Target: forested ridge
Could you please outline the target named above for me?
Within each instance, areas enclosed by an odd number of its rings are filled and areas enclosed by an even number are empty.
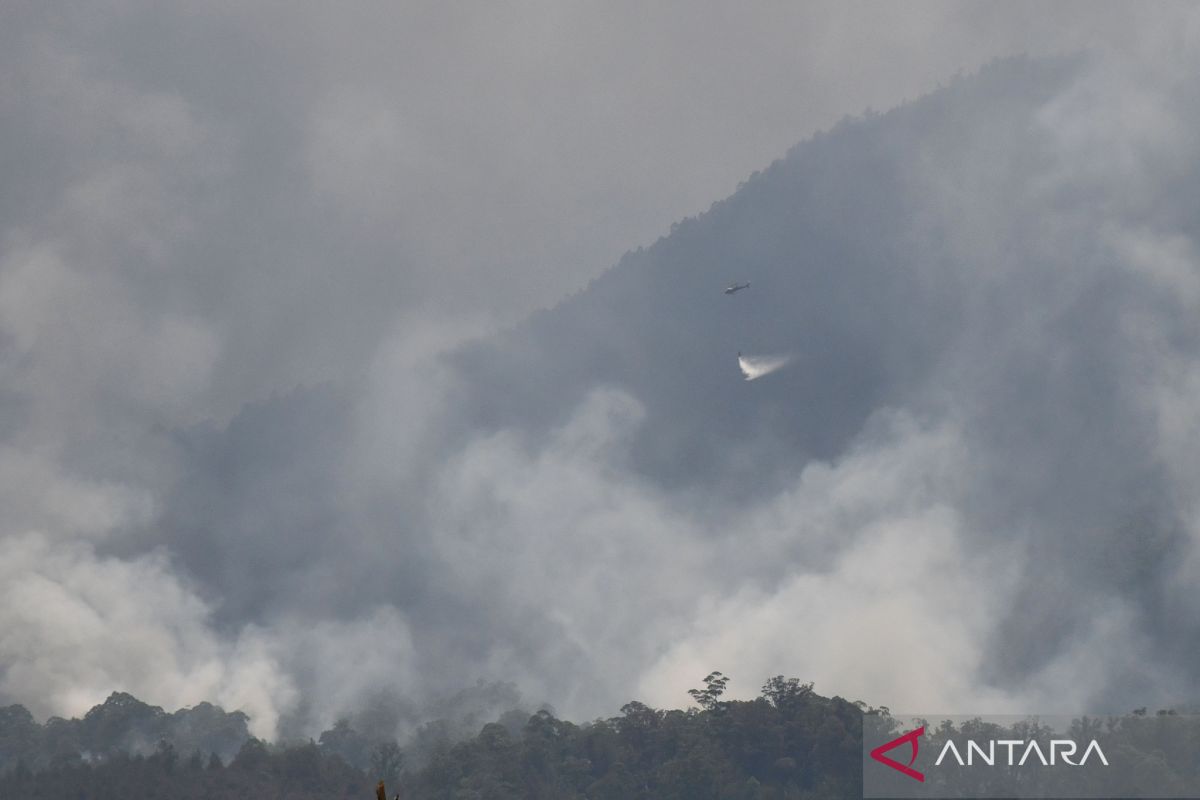
[[[80,720],[53,719],[39,727],[19,705],[0,709],[0,800],[124,800],[132,797],[164,800],[373,799],[377,780],[384,779],[390,797],[412,800],[804,800],[862,797],[864,719],[872,719],[871,730],[887,738],[914,726],[881,708],[815,693],[811,684],[778,675],[768,680],[755,700],[724,700],[726,677],[714,671],[691,695],[697,706],[684,710],[655,709],[635,700],[624,705],[617,716],[579,724],[559,719],[547,708],[530,715],[508,712],[458,741],[447,719],[424,725],[401,746],[393,739],[373,740],[342,720],[315,740],[270,744],[245,734],[246,715],[204,705],[170,714],[119,693]],[[1074,719],[1069,733],[1081,741],[1094,739],[1122,765],[1114,772],[1052,773],[1050,780],[1080,781],[1102,795],[1109,788],[1124,796],[1136,795],[1143,783],[1192,797],[1200,781],[1200,766],[1193,762],[1200,733],[1197,716],[1164,709],[1152,714],[1142,708],[1123,716]],[[1048,740],[1057,734],[1034,718],[1006,727],[977,719],[959,724],[923,722],[934,753],[949,739],[970,737]],[[226,760],[215,750],[182,752],[176,743],[207,741],[220,744],[228,734],[245,736],[236,753]],[[151,729],[165,734],[150,752],[132,752],[124,748]],[[1012,779],[1009,769],[975,775],[980,787]],[[962,780],[951,766],[930,780]],[[71,749],[85,743],[94,750]]]
[[[761,697],[748,701],[721,700],[726,678],[715,672],[692,695],[699,707],[686,710],[659,710],[633,700],[615,717],[579,724],[559,719],[546,709],[528,716],[518,726],[511,715],[484,725],[475,736],[456,743],[446,738],[430,742],[428,729],[420,758],[390,742],[375,743],[365,769],[351,764],[336,750],[354,733],[344,725],[322,734],[319,741],[273,746],[249,737],[229,761],[201,751],[182,752],[164,737],[148,756],[115,751],[102,757],[66,750],[33,764],[13,752],[21,744],[7,727],[1,732],[0,755],[7,767],[0,781],[0,799],[65,798],[72,800],[116,800],[129,797],[222,800],[238,798],[372,798],[377,778],[388,778],[389,793],[408,799],[586,798],[593,800],[624,798],[828,798],[861,795],[860,757],[863,705],[815,694],[811,685],[780,676],[766,681]],[[136,709],[125,694],[116,705]]]

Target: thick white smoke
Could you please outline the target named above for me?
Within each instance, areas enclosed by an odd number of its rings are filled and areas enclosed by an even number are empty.
[[[775,25],[778,3],[706,15],[675,7],[473,14],[439,4],[392,16],[365,2],[280,16],[268,3],[219,4],[177,13],[135,1],[63,15],[31,3],[0,12],[0,161],[12,165],[0,207],[0,703],[25,702],[39,715],[79,713],[118,688],[168,708],[208,700],[251,713],[254,733],[316,732],[381,688],[419,697],[486,679],[521,680],[526,695],[578,718],[612,712],[633,694],[669,706],[711,668],[732,674],[742,694],[779,671],[873,702],[964,710],[1079,708],[1098,695],[1170,700],[1188,680],[1200,572],[1198,266],[1195,208],[1197,15],[1191,6],[1104,6],[982,6],[977,19],[953,6],[800,11]],[[1002,72],[818,137],[821,148],[854,155],[820,177],[833,191],[805,207],[785,181],[753,180],[732,238],[666,239],[633,289],[603,278],[553,361],[529,327],[464,350],[464,317],[512,319],[557,297],[691,209],[702,208],[819,123],[920,93],[977,55],[1088,43],[1086,30],[1128,49],[1098,53],[1061,85]],[[723,244],[754,269],[800,274],[813,248],[858,247],[837,271],[808,270],[817,293],[751,290],[732,325],[814,326],[812,346],[763,336],[728,339],[803,353],[803,372],[782,355],[738,358],[750,393],[686,324],[722,278],[659,280],[673,257],[694,266]],[[777,390],[785,400],[712,417],[728,385],[758,399]],[[771,240],[771,211],[811,240]],[[804,463],[759,481],[764,456]],[[940,301],[911,316],[902,294]],[[925,116],[939,120],[933,137],[913,137]],[[785,87],[757,104],[745,87]],[[785,437],[803,416],[818,433]],[[866,46],[843,46],[847,31],[864,31]],[[797,30],[820,47],[795,47]]]

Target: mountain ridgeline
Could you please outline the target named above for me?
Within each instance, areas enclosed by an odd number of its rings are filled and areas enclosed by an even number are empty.
[[[497,663],[532,692],[583,719],[621,704],[630,686],[660,683],[685,654],[771,656],[817,680],[870,685],[839,637],[854,628],[875,658],[889,658],[887,639],[862,632],[858,585],[934,588],[945,596],[908,596],[928,646],[961,653],[980,668],[956,682],[1037,709],[1067,697],[1074,707],[1108,709],[1188,700],[1200,627],[1194,605],[1188,488],[1196,484],[1192,423],[1171,428],[1191,397],[1179,381],[1200,361],[1200,332],[1183,268],[1143,263],[1200,238],[1193,209],[1200,161],[1157,152],[1133,161],[1104,156],[1144,147],[1137,130],[1071,123],[1077,113],[1116,113],[1100,65],[1073,58],[1003,60],[892,110],[848,120],[799,144],[720,202],[619,262],[574,295],[506,331],[388,362],[362,386],[303,387],[245,407],[228,423],[175,432],[182,466],[158,530],[179,569],[213,598],[215,623],[224,634],[301,617],[340,631],[347,620],[400,647],[375,661],[371,675],[410,675],[398,689],[420,697],[464,685]],[[283,737],[301,736],[329,717],[335,671],[314,663],[289,675],[314,708],[278,709]],[[784,367],[748,382],[738,369],[738,355],[790,357]],[[829,638],[781,645],[776,623],[781,613]],[[927,617],[961,601],[979,625],[926,626]],[[913,560],[906,581],[892,584],[884,567],[899,540]],[[276,632],[285,652],[312,652],[300,627]],[[941,689],[957,683],[930,674],[926,697],[952,705]],[[1156,660],[1110,658],[1113,652],[1155,651]],[[751,675],[776,669],[765,661],[737,666]]]
[[[646,407],[635,445],[635,466],[647,478],[666,487],[693,486],[752,495],[770,490],[775,469],[793,471],[814,459],[836,459],[873,411],[914,402],[931,372],[943,364],[965,326],[973,265],[960,263],[949,233],[929,208],[934,180],[963,166],[947,159],[971,159],[975,143],[1009,136],[1014,143],[1028,137],[1033,117],[1078,68],[1078,61],[1011,59],[889,112],[851,119],[800,144],[702,215],[681,221],[652,246],[633,251],[580,292],[500,337],[465,347],[452,358],[464,381],[457,397],[466,418],[484,427],[541,430],[562,424],[588,391],[598,386],[620,387]],[[794,355],[792,366],[748,387],[738,380],[737,353]],[[751,286],[731,297],[721,290],[735,280]],[[1025,177],[1031,165],[1014,165],[1013,181]]]

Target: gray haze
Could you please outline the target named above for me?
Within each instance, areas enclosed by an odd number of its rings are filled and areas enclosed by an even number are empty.
[[[1076,712],[1195,699],[1197,628],[1200,342],[1197,238],[1200,18],[1191,6],[1094,4],[666,4],[220,3],[169,6],[131,1],[100,4],[9,2],[0,17],[0,703],[24,702],[38,714],[79,714],[117,689],[168,708],[208,700],[249,712],[256,734],[315,732],[384,694],[416,706],[484,679],[515,682],[525,697],[579,717],[611,712],[631,697],[673,706],[712,668],[728,672],[743,695],[777,672],[816,681],[818,690],[916,710]],[[786,369],[747,384],[735,368],[736,352],[794,354]],[[753,286],[731,298],[720,290],[734,279]]]

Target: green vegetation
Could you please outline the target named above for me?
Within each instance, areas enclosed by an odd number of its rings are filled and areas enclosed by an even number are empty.
[[[93,764],[78,757],[63,759],[33,773],[21,763],[0,781],[0,798],[7,800],[130,800],[244,800],[287,797],[291,800],[330,800],[335,797],[368,800],[371,796],[368,778],[336,756],[325,754],[312,744],[273,751],[257,740],[249,739],[227,767],[217,757],[204,758],[198,751],[183,759],[167,744],[149,756],[116,755]]]
[[[689,693],[699,708],[662,711],[633,700],[616,717],[577,725],[544,710],[532,715],[503,714],[466,737],[448,734],[457,728],[443,720],[421,727],[402,750],[397,742],[364,736],[344,719],[313,742],[274,746],[244,735],[245,716],[205,705],[169,716],[126,695],[115,695],[81,720],[53,720],[40,727],[19,705],[0,710],[0,800],[124,800],[131,797],[188,800],[371,798],[379,778],[405,800],[807,800],[862,796],[862,739],[865,720],[888,736],[913,727],[882,708],[817,695],[811,684],[778,675],[766,681],[758,698],[749,701],[723,700],[727,678],[716,671]],[[1200,782],[1200,765],[1193,763],[1200,732],[1195,717],[1140,709],[1124,717],[1076,720],[1071,732],[1078,739],[1096,738],[1107,752],[1134,766],[1115,775],[1130,792],[1150,777],[1156,786],[1187,788]],[[1033,720],[1006,729],[976,720],[959,725],[928,723],[926,746],[936,749],[946,740],[973,737],[1047,740],[1051,731]],[[170,732],[183,742],[228,742],[227,733],[244,739],[231,759],[198,748],[185,752],[164,737],[150,753],[134,754],[103,745],[101,735],[128,744],[132,733]],[[1080,772],[1071,779],[1113,781],[1114,774]],[[1011,780],[1012,776],[1001,770],[980,777],[985,782]],[[96,748],[87,752],[69,748],[82,742]],[[931,779],[954,778],[952,770]]]
[[[616,800],[773,800],[777,798],[836,798],[861,796],[861,750],[862,708],[840,698],[822,698],[796,679],[772,678],[763,688],[763,696],[751,701],[721,701],[725,677],[716,672],[707,677],[705,688],[691,692],[701,709],[660,711],[635,701],[624,706],[619,717],[577,726],[543,711],[531,717],[518,737],[499,724],[487,724],[477,737],[437,752],[423,770],[405,775],[405,798],[457,800],[561,799]]]
[[[230,761],[249,736],[247,715],[239,711],[228,712],[207,702],[168,714],[160,707],[149,705],[126,693],[114,692],[103,704],[95,706],[81,719],[50,718],[44,725],[37,724],[28,710],[19,705],[0,707],[0,773],[11,771],[20,764],[26,769],[36,771],[76,762],[97,762],[121,755],[149,755],[166,744],[179,753],[216,754],[222,761]]]
[[[9,754],[8,769],[0,781],[0,800],[67,798],[71,800],[116,800],[130,797],[225,800],[237,798],[371,798],[376,780],[381,777],[406,800],[538,798],[606,800],[652,798],[756,800],[861,796],[860,753],[862,710],[858,704],[817,696],[810,685],[780,676],[767,681],[761,697],[751,701],[722,701],[726,678],[714,672],[692,694],[700,709],[658,710],[635,701],[623,706],[620,716],[577,725],[542,711],[518,721],[509,713],[461,742],[428,736],[435,724],[420,731],[411,748],[425,763],[406,765],[405,753],[393,742],[374,743],[365,771],[347,762],[345,754],[362,751],[361,737],[345,721],[321,735],[319,743],[272,747],[251,737],[226,765],[220,757],[197,750],[183,755],[164,739],[149,756],[109,752],[103,758],[61,748],[54,757],[28,760],[38,747],[29,737],[39,728],[26,713],[13,712],[26,738],[0,739],[0,759]],[[131,714],[153,720],[159,716],[126,696],[119,696],[100,717]]]

